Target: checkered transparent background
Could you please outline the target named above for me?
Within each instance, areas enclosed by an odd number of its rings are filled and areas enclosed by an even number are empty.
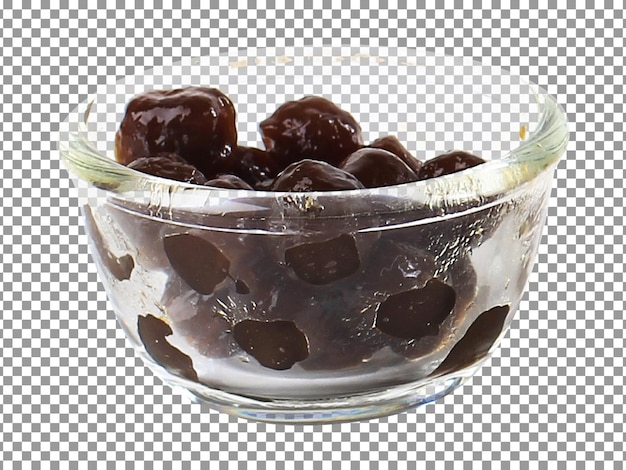
[[[624,1],[588,2],[589,8],[544,7],[540,2],[505,2],[497,9],[453,1],[435,10],[407,8],[406,2],[319,2],[306,1],[306,10],[293,10],[280,1],[231,2],[232,9],[218,2],[195,2],[194,9],[178,10],[169,2],[122,2],[115,9],[110,2],[63,2],[61,10],[42,9],[38,1],[23,10],[6,1],[1,12],[2,86],[0,90],[2,170],[2,371],[0,457],[3,469],[29,462],[83,469],[87,462],[107,468],[169,467],[171,463],[211,463],[222,468],[333,468],[343,462],[348,468],[445,467],[464,461],[468,467],[480,462],[514,468],[575,467],[621,468],[624,459],[624,163]],[[76,193],[60,164],[57,146],[59,124],[76,105],[103,86],[135,73],[138,68],[158,66],[183,57],[240,53],[240,48],[327,45],[427,47],[449,55],[470,57],[526,76],[555,96],[567,111],[572,134],[568,153],[558,168],[543,243],[516,320],[496,355],[469,383],[441,401],[408,413],[363,423],[300,427],[243,422],[191,402],[165,385],[143,366],[119,330],[88,253]]]

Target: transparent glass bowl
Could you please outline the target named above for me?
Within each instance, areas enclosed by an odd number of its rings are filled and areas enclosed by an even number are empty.
[[[539,244],[555,166],[568,144],[567,122],[558,104],[536,87],[497,68],[421,51],[326,49],[261,50],[242,57],[199,57],[130,77],[105,88],[69,116],[60,142],[61,157],[74,176],[84,208],[93,256],[121,326],[146,363],[170,384],[180,386],[217,409],[251,419],[282,422],[319,422],[363,419],[392,414],[442,397],[472,375],[497,347],[517,308]],[[361,124],[366,142],[388,134],[396,136],[421,160],[451,149],[464,149],[482,156],[488,163],[451,175],[392,187],[334,192],[288,193],[219,189],[185,184],[138,173],[114,162],[113,139],[128,100],[144,90],[193,85],[215,86],[231,97],[238,111],[239,143],[262,147],[256,126],[284,102],[312,94],[325,96],[353,114]]]

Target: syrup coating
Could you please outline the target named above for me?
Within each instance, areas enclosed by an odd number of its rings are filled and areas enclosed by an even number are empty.
[[[273,115],[260,123],[260,129],[265,147],[277,158],[288,164],[307,158],[324,161],[336,165],[348,155],[364,145],[360,126],[354,117],[327,99],[317,96],[308,96],[299,100],[287,102],[278,108]]]
[[[324,162],[315,160],[305,159],[290,165],[282,172],[278,176],[272,184],[271,189],[275,191],[294,191],[298,192],[307,191],[321,191],[355,189],[360,189],[364,187],[358,179],[349,173]]]
[[[218,161],[228,156],[236,146],[237,140],[234,105],[227,96],[217,89],[202,87],[189,87],[180,89],[148,91],[136,97],[128,103],[125,115],[116,136],[115,153],[117,161],[126,165],[139,158],[165,153],[175,153],[194,166],[203,174],[211,174]]]
[[[416,181],[418,178],[416,174],[403,160],[387,150],[371,148],[363,148],[351,154],[340,164],[340,168],[356,177],[365,187],[372,188],[388,186]]]

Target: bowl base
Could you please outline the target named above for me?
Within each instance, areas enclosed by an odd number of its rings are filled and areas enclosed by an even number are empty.
[[[287,424],[314,424],[337,423],[373,419],[391,415],[416,408],[439,399],[450,393],[469,379],[476,369],[472,368],[451,376],[442,377],[426,384],[420,383],[397,386],[364,394],[315,400],[275,400],[242,396],[226,392],[206,388],[190,387],[188,382],[184,384],[184,392],[198,403],[205,403],[215,410],[239,417],[254,421]]]

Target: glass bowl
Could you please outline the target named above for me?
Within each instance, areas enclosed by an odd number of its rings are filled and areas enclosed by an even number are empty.
[[[280,422],[337,422],[389,415],[435,400],[462,384],[489,358],[507,329],[520,301],[540,240],[555,167],[568,141],[567,120],[556,102],[535,86],[494,67],[422,51],[311,48],[255,51],[239,57],[217,56],[188,59],[124,79],[103,89],[68,117],[60,143],[61,156],[78,186],[94,260],[122,328],[147,365],[171,385],[182,387],[217,409],[250,419]],[[361,124],[366,143],[386,134],[397,136],[417,158],[427,159],[451,149],[465,149],[489,161],[459,173],[402,185],[361,190],[297,193],[222,189],[186,184],[138,173],[113,161],[114,138],[127,102],[137,93],[156,88],[172,88],[202,84],[221,89],[236,105],[240,143],[262,147],[257,125],[283,103],[307,95],[323,95],[354,115]]]

